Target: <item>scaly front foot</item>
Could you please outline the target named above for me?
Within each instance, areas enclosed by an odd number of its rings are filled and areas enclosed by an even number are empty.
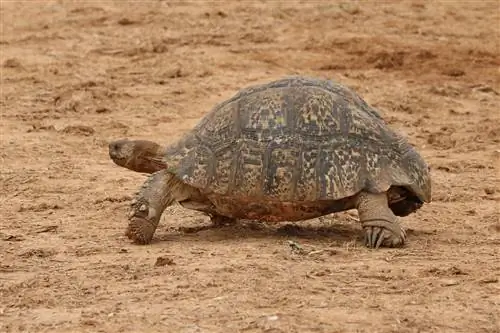
[[[382,220],[374,220],[370,221],[364,221],[363,224],[364,234],[365,232],[364,242],[367,247],[376,249],[381,246],[386,247],[400,247],[404,245],[406,240],[406,233],[404,229],[396,222],[390,222]]]
[[[399,224],[397,218],[389,207],[386,193],[377,193],[363,192],[358,195],[357,202],[357,208],[360,220],[365,233],[364,242],[367,247],[375,249],[382,247],[399,247],[404,245],[406,240],[406,233]]]

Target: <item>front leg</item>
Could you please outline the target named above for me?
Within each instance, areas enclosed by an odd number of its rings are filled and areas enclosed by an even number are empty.
[[[386,193],[377,193],[361,192],[357,199],[357,208],[360,220],[365,233],[365,245],[370,248],[379,248],[380,246],[391,247],[399,247],[405,244],[406,237],[406,233],[399,224],[396,217],[389,207]]]
[[[128,238],[139,244],[150,244],[161,217],[165,209],[176,201],[184,200],[190,196],[192,188],[182,182],[166,170],[160,170],[150,175],[144,183],[132,203],[129,218],[129,223],[126,234]]]

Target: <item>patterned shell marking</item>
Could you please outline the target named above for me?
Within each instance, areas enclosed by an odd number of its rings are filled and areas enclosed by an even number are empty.
[[[207,193],[211,192],[235,197],[256,198],[285,201],[310,201],[345,198],[365,189],[373,191],[385,191],[392,185],[406,186],[424,201],[430,200],[430,184],[427,167],[415,150],[401,137],[387,127],[382,118],[356,94],[349,89],[334,82],[298,77],[292,77],[244,89],[233,97],[218,105],[200,121],[198,125],[178,142],[167,148],[165,160],[176,170],[177,177]]]

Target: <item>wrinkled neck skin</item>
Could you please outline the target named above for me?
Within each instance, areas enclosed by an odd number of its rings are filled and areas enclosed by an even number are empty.
[[[166,168],[168,166],[163,161],[163,153],[161,147],[157,144],[153,142],[147,141],[138,141],[136,149],[137,153],[133,155],[134,157],[128,161],[128,165],[126,167],[135,171],[145,173],[153,173]]]
[[[152,154],[148,152],[144,152],[140,154],[127,161],[125,167],[134,171],[143,173],[147,173],[151,174],[162,169],[155,163],[153,161],[156,155]]]
[[[133,171],[150,174],[158,171],[167,168],[167,164],[163,161],[163,152],[161,146],[153,142],[144,140],[138,140],[132,141],[125,140],[116,142],[118,154],[110,154],[114,162],[118,165]]]

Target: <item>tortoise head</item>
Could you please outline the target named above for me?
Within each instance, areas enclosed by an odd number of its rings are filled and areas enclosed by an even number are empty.
[[[137,172],[148,173],[152,173],[167,168],[167,164],[163,160],[163,154],[161,146],[154,142],[145,140],[136,140],[120,139],[109,143],[109,155],[115,164]]]

